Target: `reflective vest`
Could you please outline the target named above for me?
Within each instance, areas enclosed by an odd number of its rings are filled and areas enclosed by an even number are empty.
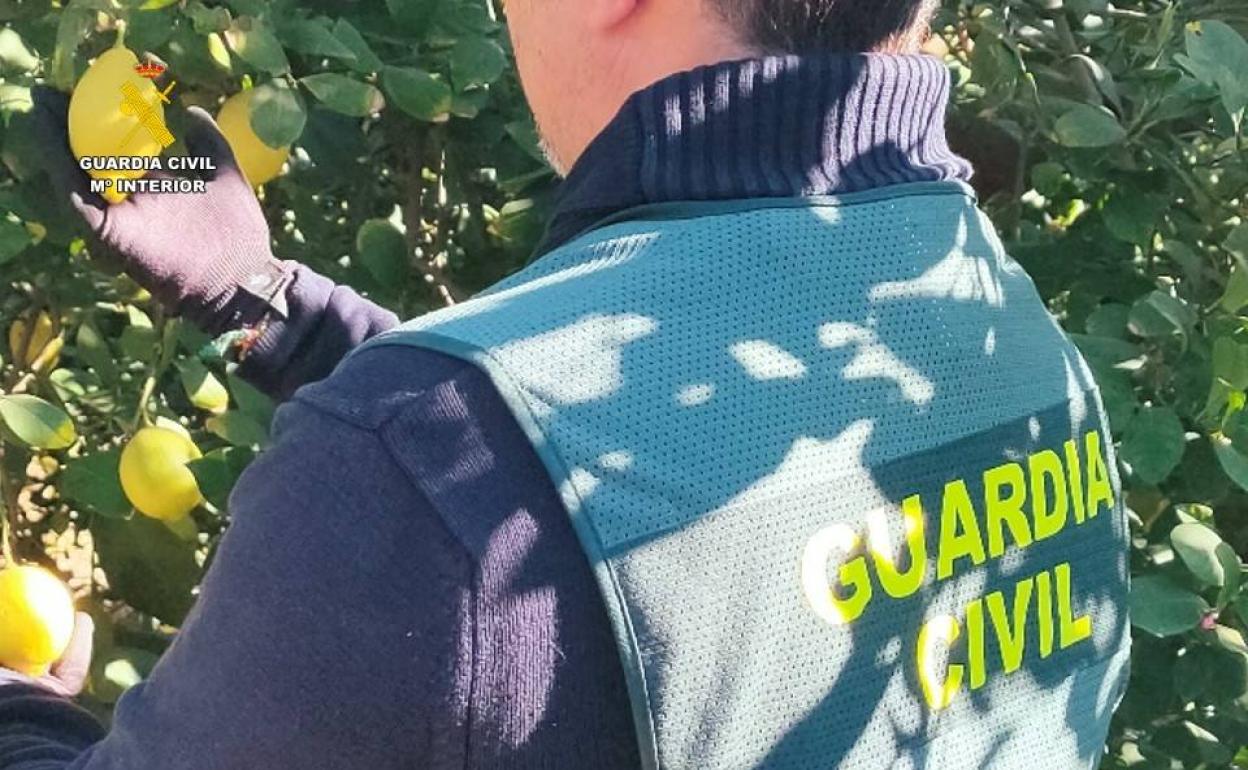
[[[1046,310],[1024,270],[1007,256],[967,186],[943,182],[894,186],[848,196],[655,205],[624,212],[464,304],[416,320],[366,345],[412,345],[462,357],[487,372],[545,465],[592,565],[614,629],[645,767],[667,770],[841,768],[1086,768],[1097,764],[1128,668],[1127,529],[1109,429],[1089,368]]]

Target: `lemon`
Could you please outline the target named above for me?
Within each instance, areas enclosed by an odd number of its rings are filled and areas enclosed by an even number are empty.
[[[10,325],[8,334],[9,350],[12,361],[16,366],[21,367],[25,365],[24,357],[27,343],[30,336],[30,327],[25,317],[19,317]]]
[[[255,90],[247,90],[231,97],[223,104],[217,117],[217,123],[230,145],[242,172],[252,186],[260,186],[278,176],[289,154],[289,147],[275,149],[264,143],[253,130],[250,123],[250,104]]]
[[[52,663],[61,657],[68,645],[74,628],[75,616],[72,598],[66,586],[54,575],[39,566],[11,566],[0,571],[0,665],[35,678],[47,674]]]
[[[71,148],[77,158],[115,156],[156,157],[162,152],[163,146],[140,121],[140,116],[123,111],[123,84],[132,84],[160,122],[164,122],[164,111],[158,90],[152,81],[139,76],[134,70],[140,61],[132,51],[119,46],[102,53],[87,70],[74,89],[69,108],[68,123]],[[98,179],[138,179],[147,173],[142,170],[125,170],[107,171],[91,170],[89,174]],[[102,197],[112,203],[118,203],[127,197],[110,188]]]
[[[139,431],[123,450],[120,461],[120,478],[122,487],[128,499],[139,512],[156,519],[170,521],[181,519],[203,500],[193,473],[186,466],[188,462],[201,457],[201,453],[188,436],[165,428],[149,427]]]
[[[33,362],[39,359],[46,348],[58,332],[58,322],[46,311],[40,311],[36,317],[25,353],[24,362],[25,366],[31,366]]]

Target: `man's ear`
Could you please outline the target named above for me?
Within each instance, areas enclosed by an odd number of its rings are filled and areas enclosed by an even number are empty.
[[[604,30],[613,28],[630,19],[648,0],[579,0],[587,5],[586,10],[589,22],[597,29]]]

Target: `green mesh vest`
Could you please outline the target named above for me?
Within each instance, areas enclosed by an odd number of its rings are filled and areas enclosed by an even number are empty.
[[[1083,768],[1095,766],[1124,685],[1128,652],[1126,526],[1107,423],[1087,366],[1047,313],[1024,271],[1006,255],[967,188],[957,183],[923,183],[840,197],[658,205],[617,216],[469,302],[419,319],[369,344],[425,346],[470,360],[488,372],[541,457],[592,564],[616,634],[645,767],[668,770],[842,768]]]

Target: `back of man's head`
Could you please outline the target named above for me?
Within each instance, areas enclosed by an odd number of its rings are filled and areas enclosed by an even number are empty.
[[[915,52],[927,34],[929,21],[939,0],[506,0],[505,6],[521,78],[554,167],[565,173],[631,93],[670,74],[721,61],[746,59],[773,54]]]
[[[873,51],[907,51],[919,47],[927,33],[928,23],[939,0],[705,0],[737,31],[743,41],[764,52],[781,54],[820,51],[866,52]]]

